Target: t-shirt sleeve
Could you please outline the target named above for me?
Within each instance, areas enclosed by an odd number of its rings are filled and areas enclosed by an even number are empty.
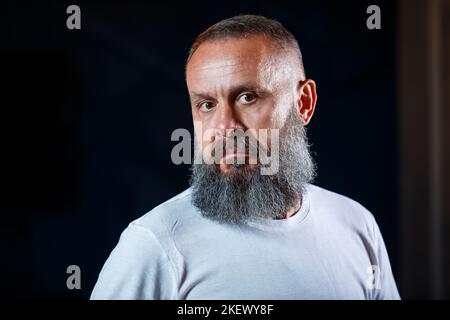
[[[160,243],[152,231],[141,226],[132,224],[127,227],[121,235],[118,243],[106,261],[101,271],[96,284],[91,295],[91,300],[121,299],[128,300],[164,300],[177,299],[176,294],[176,273],[173,265]]]
[[[378,277],[375,281],[377,282],[373,289],[373,299],[380,300],[396,300],[400,299],[400,297],[396,284],[392,271],[388,255],[384,241],[380,230],[374,218],[373,221],[373,228],[375,243],[375,250],[377,259],[376,272],[380,272],[378,276],[377,274],[374,276]]]

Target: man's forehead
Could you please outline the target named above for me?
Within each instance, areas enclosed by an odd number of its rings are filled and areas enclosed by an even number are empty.
[[[195,64],[207,58],[240,59],[246,60],[250,57],[259,58],[265,55],[274,54],[275,46],[273,41],[261,36],[251,36],[243,38],[228,38],[212,40],[208,40],[201,44],[193,54],[190,63]]]
[[[258,73],[260,70],[260,64],[253,61],[246,63],[240,63],[232,59],[228,60],[218,60],[206,61],[201,65],[188,68],[187,73],[187,81],[192,84],[199,81],[209,81],[214,80],[221,81],[233,81],[234,78],[246,78],[242,81],[256,80]]]
[[[274,62],[273,56],[275,52],[267,40],[254,37],[251,39],[229,39],[217,41],[209,41],[201,45],[193,55],[187,66],[186,75],[188,84],[193,84],[198,81],[216,79],[225,79],[235,77],[247,77],[246,81],[253,79],[254,80],[263,73],[269,69],[268,65]]]

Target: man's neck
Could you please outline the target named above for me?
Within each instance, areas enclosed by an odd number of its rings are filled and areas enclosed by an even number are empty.
[[[293,208],[289,209],[286,213],[284,213],[282,217],[278,218],[274,218],[278,220],[281,219],[286,219],[296,214],[300,210],[302,203],[302,197],[300,196],[296,203],[296,204]]]

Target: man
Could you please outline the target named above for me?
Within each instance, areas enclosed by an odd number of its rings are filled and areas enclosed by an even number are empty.
[[[399,299],[398,293],[381,233],[372,215],[361,205],[350,199],[310,184],[314,176],[314,164],[310,155],[304,127],[311,120],[317,100],[316,84],[305,76],[300,49],[293,35],[278,22],[261,16],[241,15],[219,22],[198,36],[191,49],[186,67],[186,79],[190,97],[196,137],[195,159],[199,160],[192,167],[191,187],[130,224],[122,234],[117,245],[104,265],[92,294],[91,299]],[[275,171],[262,173],[277,160]],[[270,163],[263,161],[269,153],[271,157]],[[265,135],[258,135],[259,130],[267,130]],[[254,132],[245,137],[242,132]]]

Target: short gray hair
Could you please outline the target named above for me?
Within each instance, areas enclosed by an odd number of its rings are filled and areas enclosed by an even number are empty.
[[[261,35],[269,38],[276,44],[282,48],[291,48],[297,51],[301,62],[302,60],[302,55],[297,41],[293,34],[289,31],[278,21],[259,15],[238,15],[233,17],[222,20],[213,25],[197,36],[189,51],[187,62],[189,61],[196,50],[206,41],[219,40],[229,38],[237,38],[237,39]]]

